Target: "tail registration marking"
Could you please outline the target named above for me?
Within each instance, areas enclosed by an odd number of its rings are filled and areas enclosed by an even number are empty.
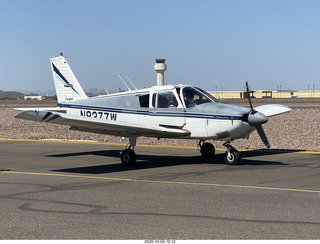
[[[80,110],[80,116],[82,116],[92,118],[104,119],[117,120],[117,113],[113,113],[98,111],[84,110]]]

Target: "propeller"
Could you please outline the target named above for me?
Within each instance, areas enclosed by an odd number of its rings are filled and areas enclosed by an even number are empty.
[[[266,123],[268,120],[267,116],[255,110],[254,109],[252,105],[250,94],[250,92],[248,82],[246,82],[246,87],[247,95],[249,103],[251,109],[249,113],[248,114],[247,121],[249,124],[250,125],[255,127],[261,139],[268,149],[270,149],[270,145],[264,131],[262,127],[262,124]]]

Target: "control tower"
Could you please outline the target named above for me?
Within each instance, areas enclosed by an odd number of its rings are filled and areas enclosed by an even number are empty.
[[[165,63],[165,59],[156,59],[156,64],[154,65],[154,69],[157,73],[157,86],[163,86],[164,84],[164,73],[167,69],[167,65]]]

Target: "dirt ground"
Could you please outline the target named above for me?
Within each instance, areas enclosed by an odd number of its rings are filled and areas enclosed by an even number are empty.
[[[320,98],[312,98],[306,99],[298,98],[296,99],[284,98],[282,99],[252,99],[253,106],[257,106],[265,104],[282,104],[292,108],[292,112],[269,118],[268,123],[264,124],[263,127],[270,143],[272,149],[288,149],[314,151],[320,151],[320,135],[319,131],[320,111]],[[102,142],[122,142],[127,143],[129,140],[118,137],[89,133],[73,131],[69,130],[69,126],[33,122],[14,118],[19,112],[13,108],[22,107],[56,106],[56,101],[14,101],[4,100],[0,102],[0,138],[25,139],[52,139],[75,140],[90,140]],[[197,140],[192,140],[162,139],[158,140],[153,138],[138,137],[137,144],[168,145],[197,146]],[[256,131],[254,131],[249,139],[242,139],[231,142],[234,147],[240,149],[259,149],[265,147]],[[245,99],[222,99],[221,102],[249,107],[247,99]],[[221,148],[223,142],[214,140],[213,144],[217,147]]]

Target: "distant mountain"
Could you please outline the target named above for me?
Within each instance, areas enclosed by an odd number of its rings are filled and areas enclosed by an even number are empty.
[[[0,90],[0,98],[10,99],[15,98],[23,98],[25,94],[21,93],[22,92],[10,91],[6,91]]]
[[[56,94],[55,90],[39,91],[41,90],[18,90],[18,92],[29,95],[32,94],[37,94],[43,96],[54,96]]]

